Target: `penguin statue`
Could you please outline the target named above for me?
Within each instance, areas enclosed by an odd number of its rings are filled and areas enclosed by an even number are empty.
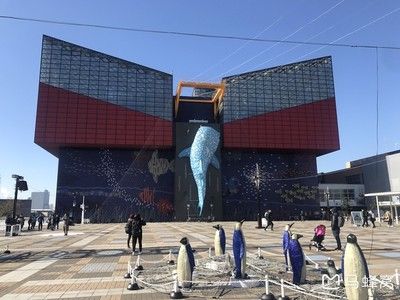
[[[222,226],[223,225],[219,225],[219,224],[212,227],[216,229],[214,241],[215,253],[216,256],[220,256],[225,254],[226,240],[225,232]]]
[[[177,273],[179,285],[185,288],[190,288],[192,284],[192,276],[195,265],[195,261],[192,249],[187,238],[185,237],[180,240],[181,245],[179,250],[177,262]]]
[[[236,223],[234,228],[233,239],[233,252],[235,265],[234,272],[234,278],[239,279],[244,278],[242,279],[248,278],[247,274],[245,273],[246,265],[246,245],[244,236],[242,230],[242,225],[244,221],[244,220],[241,221]]]
[[[340,271],[337,269],[333,260],[329,259],[327,262],[326,274],[330,277],[328,278],[333,278],[337,275],[340,274]]]
[[[306,263],[304,254],[301,245],[298,240],[298,239],[302,237],[302,235],[298,234],[292,234],[290,241],[289,239],[288,249],[290,261],[293,273],[293,281],[292,279],[293,284],[300,284],[305,283],[306,275]]]
[[[357,242],[357,237],[353,234],[349,234],[347,237],[347,243],[345,249],[343,263],[343,269],[342,271],[346,294],[348,300],[359,300],[368,299],[368,288],[366,283],[365,285],[365,278],[369,280],[369,273],[367,263],[362,251]]]
[[[289,269],[288,252],[289,239],[290,241],[291,237],[291,232],[290,230],[294,223],[290,224],[287,224],[285,227],[282,238],[282,244],[283,252],[285,259],[286,271],[290,270]]]
[[[328,259],[327,263],[326,261],[327,268],[325,269],[321,269],[321,274],[325,274],[329,276],[329,278],[334,278],[341,273],[341,270],[336,269],[335,263],[332,259]]]

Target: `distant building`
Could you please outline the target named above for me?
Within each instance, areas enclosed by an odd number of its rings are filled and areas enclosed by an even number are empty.
[[[327,173],[322,173],[318,175],[319,183],[319,191],[321,207],[331,206],[362,206],[374,204],[375,199],[365,199],[363,194],[390,192],[400,192],[400,150],[397,150],[345,163],[347,168]],[[397,201],[397,199],[388,199],[386,200]],[[326,202],[329,198],[329,204]]]
[[[46,190],[43,192],[32,192],[31,194],[32,204],[32,208],[33,210],[42,209],[49,209],[49,192],[50,191]]]

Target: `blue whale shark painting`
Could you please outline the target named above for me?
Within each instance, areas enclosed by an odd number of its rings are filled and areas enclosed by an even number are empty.
[[[185,157],[189,157],[194,179],[196,183],[198,191],[198,206],[200,210],[199,216],[202,213],[206,191],[206,176],[210,162],[215,168],[219,169],[219,162],[215,155],[215,153],[218,147],[220,138],[220,133],[211,127],[205,126],[201,126],[197,131],[192,144],[191,147],[184,150],[177,156],[180,158]]]

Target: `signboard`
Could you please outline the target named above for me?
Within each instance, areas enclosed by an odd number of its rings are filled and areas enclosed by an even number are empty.
[[[362,212],[360,211],[352,211],[351,214],[352,219],[352,223],[356,226],[362,226],[363,220]]]

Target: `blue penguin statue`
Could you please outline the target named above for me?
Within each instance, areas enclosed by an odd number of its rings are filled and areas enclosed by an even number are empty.
[[[369,272],[366,260],[360,247],[357,242],[357,237],[353,234],[349,234],[347,237],[347,243],[345,249],[343,261],[343,268],[342,272],[345,288],[347,299],[352,300],[359,300],[368,299],[368,288],[366,284],[365,285],[365,280],[369,280]],[[356,281],[359,284],[355,284]]]
[[[294,223],[290,223],[292,224],[287,224],[285,227],[282,238],[282,244],[283,252],[285,259],[286,271],[290,270],[289,269],[288,254],[288,248],[289,242],[291,238],[291,232],[290,230]]]
[[[177,269],[178,281],[181,286],[185,288],[191,287],[192,276],[194,269],[195,265],[195,261],[192,248],[187,238],[185,237],[180,240],[181,246],[178,254],[177,265]]]
[[[223,225],[219,225],[219,224],[212,227],[216,229],[214,241],[215,255],[217,256],[224,255],[225,253],[226,243],[226,239],[225,232],[222,226]]]
[[[233,251],[235,266],[234,273],[234,277],[237,279],[246,278],[248,277],[246,273],[245,274],[246,264],[246,244],[244,236],[242,230],[242,225],[244,221],[244,220],[241,221],[236,223],[235,226],[233,236]]]
[[[289,239],[288,249],[290,261],[292,267],[293,275],[293,281],[292,279],[293,284],[300,284],[305,283],[306,275],[306,265],[305,258],[300,242],[297,240],[303,236],[299,234],[293,234],[290,240]]]

